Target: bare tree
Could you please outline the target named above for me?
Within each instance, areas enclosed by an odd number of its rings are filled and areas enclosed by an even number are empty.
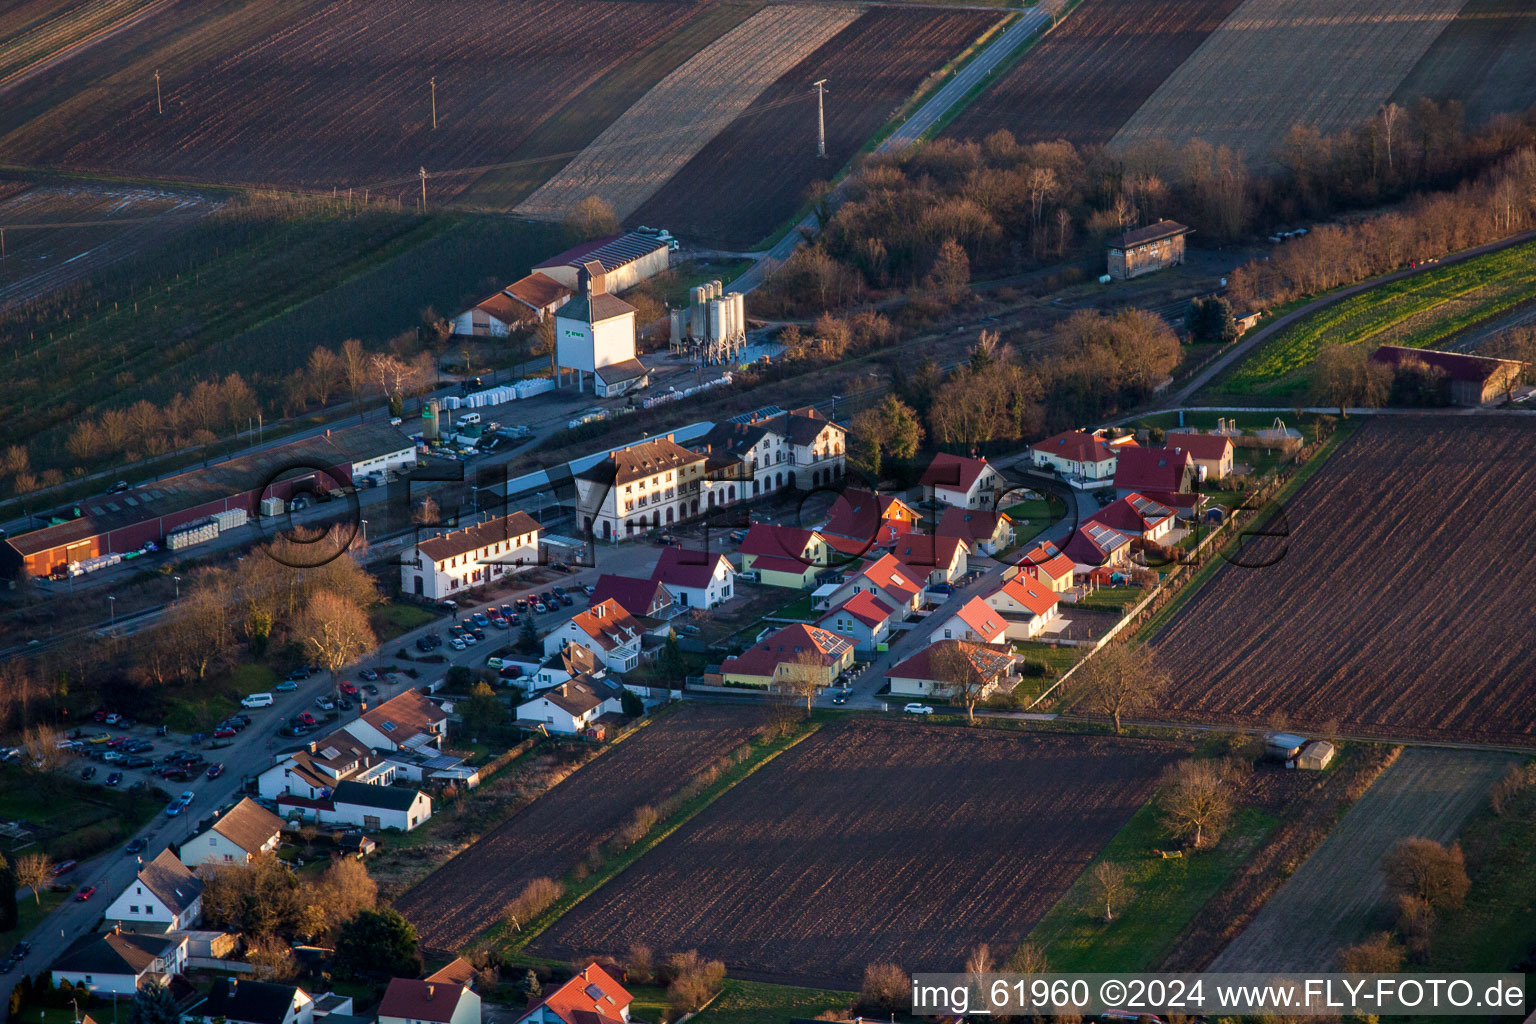
[[[14,868],[15,876],[19,884],[32,890],[36,902],[40,905],[40,888],[47,884],[52,874],[53,862],[46,853],[35,852],[22,855],[15,862]]]
[[[411,517],[413,523],[430,526],[441,524],[441,514],[438,502],[429,496],[423,498],[417,506],[412,510]]]
[[[201,575],[181,600],[171,605],[158,633],[186,674],[203,681],[210,667],[228,653],[232,639],[232,607],[235,601],[235,594],[229,578],[221,573],[209,572]]]
[[[403,412],[405,398],[423,386],[423,365],[419,362],[410,362],[393,355],[373,355],[370,364],[373,378],[388,401],[392,414],[399,415]]]
[[[1398,841],[1382,858],[1382,869],[1389,892],[1418,898],[1435,910],[1455,909],[1463,905],[1470,886],[1464,856],[1458,843],[1448,847],[1430,839],[1419,837],[1408,837]]]
[[[1372,360],[1363,345],[1326,345],[1318,352],[1311,371],[1310,389],[1314,401],[1339,408],[1341,417],[1347,416],[1347,407],[1352,404],[1364,407],[1382,406],[1389,394],[1393,375],[1390,367]]]
[[[361,401],[369,383],[371,370],[370,359],[360,340],[353,338],[343,342],[340,357],[344,381],[354,408],[362,419]]]
[[[1129,873],[1123,865],[1107,861],[1101,861],[1096,865],[1091,874],[1094,883],[1104,902],[1104,920],[1108,922],[1113,921],[1116,905],[1127,893],[1129,886]]]
[[[1146,646],[1127,643],[1114,643],[1102,649],[1082,663],[1075,674],[1075,685],[1082,690],[1081,703],[1091,712],[1111,717],[1117,734],[1122,731],[1122,716],[1135,713],[1151,705],[1169,683],[1169,678],[1157,663],[1150,649]]]
[[[1388,932],[1380,932],[1363,942],[1339,951],[1339,969],[1345,973],[1354,974],[1394,973],[1402,967],[1403,952]]]
[[[25,758],[25,768],[36,775],[45,786],[51,786],[57,779],[56,773],[66,757],[66,752],[61,746],[63,736],[59,730],[45,725],[39,725],[26,730],[23,735],[22,746]]]
[[[319,590],[312,594],[293,627],[294,634],[304,646],[330,674],[334,688],[336,673],[375,646],[377,641],[366,614],[358,605],[331,590]]]
[[[1216,842],[1234,810],[1236,802],[1234,788],[1218,763],[1208,760],[1186,760],[1170,767],[1164,774],[1159,794],[1159,802],[1170,830],[1177,836],[1190,837],[1196,851]]]
[[[905,971],[898,965],[888,962],[867,964],[860,993],[860,1004],[867,1008],[891,1012],[899,1011],[906,1012],[911,1006],[911,982]]]
[[[829,682],[829,670],[825,662],[825,655],[814,646],[795,652],[791,659],[781,665],[776,684],[781,692],[791,694],[805,701],[805,713],[809,715],[816,699]]]
[[[975,661],[977,646],[960,641],[940,641],[931,646],[929,658],[930,672],[935,680],[944,687],[946,696],[952,701],[965,707],[969,721],[974,725],[976,707],[983,699],[991,687],[991,681],[978,667]]]

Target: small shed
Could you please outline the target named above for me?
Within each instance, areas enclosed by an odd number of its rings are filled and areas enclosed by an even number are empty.
[[[1269,733],[1265,738],[1266,754],[1272,758],[1283,761],[1288,761],[1296,758],[1307,741],[1305,737],[1295,734],[1280,732]]]
[[[1336,749],[1332,743],[1324,740],[1315,740],[1305,744],[1296,760],[1296,768],[1304,770],[1322,770],[1328,767],[1335,755]]]

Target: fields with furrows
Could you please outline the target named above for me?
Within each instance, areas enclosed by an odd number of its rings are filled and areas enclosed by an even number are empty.
[[[1294,394],[1306,390],[1308,369],[1322,346],[1334,344],[1396,345],[1419,348],[1444,348],[1451,339],[1484,323],[1494,323],[1531,300],[1536,287],[1536,243],[1529,243],[1424,272],[1367,290],[1328,306],[1283,330],[1245,360],[1216,389],[1236,394]]]
[[[918,725],[864,717],[830,725],[752,774],[597,892],[578,904],[531,945],[535,953],[557,957],[623,950],[642,942],[660,951],[692,949],[725,962],[733,977],[856,989],[866,964],[891,959],[909,970],[958,970],[974,944],[986,941],[998,957],[1006,956],[1149,795],[1159,771],[1178,748],[1141,741]]]
[[[643,204],[630,219],[635,223],[664,225],[685,238],[730,248],[752,247],[796,211],[812,181],[829,178],[853,156],[937,68],[956,55],[997,21],[997,15],[974,11],[906,10],[884,7],[869,10],[782,76]],[[824,77],[829,80],[826,102],[827,159],[816,156],[816,94],[809,84]]]
[[[111,36],[139,20],[159,12],[175,0],[79,0],[73,3],[60,4],[57,0],[15,0],[0,15],[0,92],[43,69]]]
[[[435,949],[457,949],[499,920],[504,908],[532,879],[542,876],[559,878],[578,865],[591,847],[609,838],[638,807],[663,800],[680,789],[694,773],[752,738],[763,721],[757,712],[737,707],[695,705],[672,713],[615,745],[438,869],[397,901],[397,908],[417,926],[423,946]]]
[[[563,169],[516,208],[521,215],[558,221],[585,196],[598,195],[609,203],[621,218],[628,216],[780,76],[859,16],[858,8],[827,5],[769,5],[689,59],[638,100]],[[720,181],[702,186],[718,188]]]
[[[419,194],[418,167],[426,167],[433,199],[451,197],[488,166],[504,161],[545,118],[611,69],[695,16],[697,6],[668,0],[639,4],[570,0],[554,7],[533,0],[445,0],[427,6],[402,0],[299,0],[291,4],[250,4],[227,0],[185,0],[165,16],[150,19],[15,88],[0,111],[0,148],[9,161],[194,180],[370,189],[372,196],[411,201]],[[157,116],[154,73],[161,72],[165,113]],[[436,77],[438,128],[432,129],[430,79]]]
[[[1023,143],[1064,139],[1080,145],[1108,142],[1132,114],[1237,6],[1242,0],[1086,0],[946,128],[948,137],[979,139],[994,131],[1007,128]]]
[[[1536,7],[1527,0],[1469,0],[1452,22],[1437,38],[1399,86],[1393,99],[1404,106],[1424,95],[1438,102],[1457,98],[1464,104],[1469,121],[1476,125],[1497,114],[1522,110],[1536,103]]]
[[[1536,464],[1529,457],[1536,430],[1508,417],[1377,416],[1346,441],[1290,501],[1275,536],[1250,538],[1241,560],[1260,569],[1225,564],[1153,640],[1174,681],[1157,716],[1258,725],[1279,712],[1304,729],[1340,721],[1345,732],[1536,744],[1536,648],[1530,644],[1530,568],[1536,552]]]
[[[1180,143],[1193,137],[1226,147],[1261,162],[1271,161],[1292,125],[1305,124],[1326,134],[1351,126],[1376,112],[1456,15],[1464,0],[1245,0],[1158,89],[1113,138],[1117,148],[1160,139]]]

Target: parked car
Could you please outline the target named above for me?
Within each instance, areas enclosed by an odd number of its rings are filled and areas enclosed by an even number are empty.
[[[126,845],[125,850],[126,855],[136,855],[141,852],[147,847],[148,843],[147,839],[140,837],[136,837]]]
[[[278,692],[291,692],[297,690],[298,684],[291,680],[286,680],[276,684],[273,689]]]
[[[330,697],[322,695],[315,700],[315,706],[323,711],[334,709],[334,702]]]
[[[373,681],[380,678],[378,671],[371,668],[365,668],[359,672],[359,677],[366,681]]]
[[[115,771],[106,776],[105,783],[108,786],[116,786],[123,780],[123,773],[120,771]]]
[[[337,700],[336,705],[337,709],[344,711],[348,711],[352,709],[354,705],[349,698],[342,697]]]
[[[844,705],[847,701],[847,695],[844,693],[837,693],[832,698],[832,704],[837,705]]]
[[[434,649],[434,645],[424,637],[415,640],[415,645],[418,650],[423,653],[429,653]]]
[[[316,724],[316,720],[311,712],[307,711],[304,711],[297,716],[298,720],[303,724],[312,726]]]
[[[486,615],[481,612],[476,612],[471,617],[472,621],[477,625],[482,627],[488,625],[489,621]]]
[[[227,739],[232,736],[238,734],[239,730],[226,725],[221,728],[213,730],[213,734],[220,739]]]
[[[86,902],[94,895],[97,890],[96,886],[92,885],[84,887],[78,891],[75,897],[76,901],[81,902]]]
[[[12,948],[9,955],[10,959],[14,961],[22,959],[30,952],[31,946],[30,942],[23,940],[17,942]]]
[[[95,777],[97,770],[94,766],[87,766],[80,771],[80,779],[88,781]]]
[[[359,692],[356,684],[349,681],[343,681],[338,687],[341,693],[347,696],[355,697]]]
[[[927,715],[933,713],[933,709],[927,705],[919,703],[908,703],[904,708],[904,713],[911,714]]]
[[[51,870],[50,874],[54,877],[59,877],[75,869],[78,863],[74,860],[65,860],[55,865]]]
[[[288,680],[297,681],[309,678],[312,673],[307,665],[302,665],[290,672],[287,677]]]
[[[106,746],[112,749],[116,749],[125,745],[128,741],[128,737],[118,736],[108,740]]]
[[[108,713],[100,720],[109,725],[115,725],[120,720],[120,716],[116,713]]]

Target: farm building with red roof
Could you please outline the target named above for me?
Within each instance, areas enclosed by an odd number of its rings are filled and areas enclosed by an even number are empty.
[[[855,646],[850,639],[819,627],[802,624],[794,624],[778,630],[738,655],[726,659],[721,666],[721,675],[726,683],[771,689],[784,681],[808,677],[814,679],[823,687],[828,686],[852,664]]]

